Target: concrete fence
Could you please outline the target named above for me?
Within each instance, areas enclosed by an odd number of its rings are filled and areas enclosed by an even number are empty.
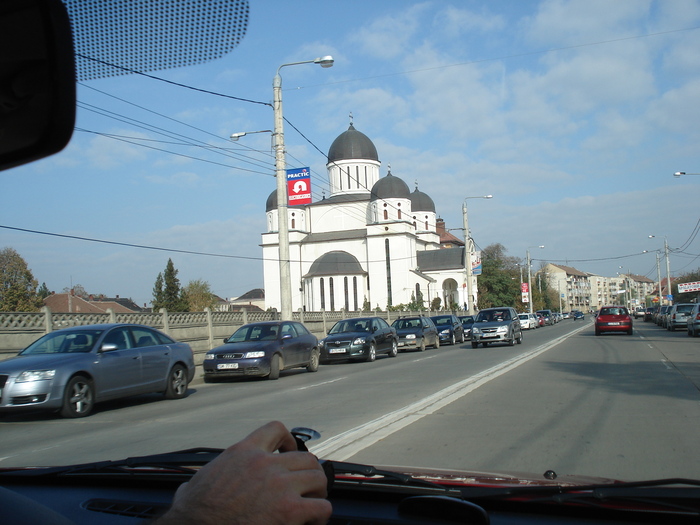
[[[189,343],[195,353],[195,362],[200,365],[204,355],[209,350],[219,345],[238,328],[246,323],[278,319],[278,312],[213,312],[207,309],[203,312],[172,313],[163,309],[156,313],[116,313],[110,309],[103,314],[55,313],[45,306],[39,313],[0,313],[0,360],[12,356],[46,333],[66,327],[106,323],[135,323],[157,328],[178,341]],[[378,312],[347,312],[341,311],[302,312],[293,312],[293,319],[301,322],[315,335],[320,338],[324,337],[336,321],[350,317],[359,317],[371,315],[384,318],[389,324],[399,316],[417,315],[418,312],[394,312],[390,311]],[[419,312],[424,315],[435,315],[448,312]]]

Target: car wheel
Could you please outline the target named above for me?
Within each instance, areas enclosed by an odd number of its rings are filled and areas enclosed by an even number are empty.
[[[376,349],[375,344],[373,341],[370,345],[367,356],[366,357],[366,361],[369,362],[375,361],[376,357]]]
[[[514,346],[516,342],[516,339],[515,334],[512,334],[512,336],[508,341],[508,346]]]
[[[463,332],[462,332],[460,340],[460,342],[462,345],[465,341],[465,337]]]
[[[318,371],[320,360],[320,354],[318,348],[313,348],[311,351],[309,362],[306,368],[308,372],[314,372]]]
[[[422,352],[426,350],[425,338],[421,338],[421,341],[419,347],[418,345],[418,349],[421,353]]]
[[[168,376],[168,381],[165,393],[165,397],[168,399],[180,399],[185,397],[188,388],[187,373],[185,367],[180,364],[176,364],[172,368]]]
[[[392,346],[390,351],[388,355],[390,356],[388,357],[396,357],[398,353],[398,345],[396,339],[392,340]]]
[[[595,335],[598,336],[600,336],[601,335],[601,331],[597,329],[595,331]]]
[[[94,406],[94,386],[90,380],[82,376],[74,376],[68,383],[64,392],[63,405],[61,411],[61,416],[69,418],[76,418],[88,416],[91,412]]]
[[[627,335],[633,335],[633,329],[631,329],[627,331]]]
[[[523,335],[521,331],[517,339],[517,344],[522,344],[523,339]]]
[[[439,336],[436,335],[435,338],[435,342],[434,347],[435,349],[439,349],[440,347],[440,343]]]
[[[450,343],[451,345],[455,345],[456,343],[456,337],[454,333],[452,333],[451,336]]]
[[[478,342],[472,342],[471,345],[473,349],[477,348],[479,344]]]
[[[485,347],[489,346],[488,345],[488,342],[482,342],[482,346]]]
[[[274,380],[278,380],[280,373],[280,358],[278,354],[272,355],[270,366],[270,372],[267,379]]]

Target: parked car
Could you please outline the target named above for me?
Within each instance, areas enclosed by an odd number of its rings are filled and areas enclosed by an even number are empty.
[[[634,319],[642,318],[644,317],[645,309],[644,307],[636,307],[634,313]]]
[[[205,383],[221,378],[237,376],[257,376],[275,380],[279,378],[280,371],[295,368],[304,367],[310,372],[316,372],[319,366],[320,356],[317,338],[302,323],[290,321],[267,321],[243,325],[224,341],[224,345],[216,347],[206,353],[203,364]]]
[[[461,321],[465,340],[469,340],[471,337],[471,332],[472,326],[474,322],[475,316],[471,315],[466,315],[457,317]]]
[[[671,306],[667,305],[662,305],[659,310],[656,317],[655,322],[656,324],[665,328],[666,326],[666,315]]]
[[[645,310],[643,320],[645,322],[649,322],[653,320],[653,316],[657,308],[658,307],[647,307]]]
[[[551,310],[547,309],[543,309],[545,310],[541,310],[537,311],[537,313],[543,316],[546,325],[552,325],[556,322],[554,314]]]
[[[185,398],[189,382],[194,378],[195,368],[192,350],[188,344],[178,342],[155,329],[137,324],[115,324],[86,325],[56,330],[45,335],[20,352],[17,356],[0,362],[0,411],[15,411],[31,409],[57,410],[64,417],[74,418],[88,416],[97,402],[148,393],[159,392],[171,399]]]
[[[423,316],[414,316],[410,317],[399,318],[392,323],[392,327],[396,330],[398,337],[398,341],[399,351],[410,349],[416,349],[420,351],[424,351],[428,345],[437,349],[440,345],[438,330],[430,318]]]
[[[690,313],[688,317],[687,330],[688,335],[692,337],[697,337],[700,333],[700,303],[696,303]]]
[[[521,329],[527,330],[534,329],[539,327],[539,322],[534,314],[526,313],[519,313],[518,316],[521,325]]]
[[[464,330],[461,322],[456,315],[448,314],[430,317],[438,329],[438,331],[441,343],[447,343],[453,345],[457,342],[464,343],[465,339]]]
[[[571,316],[574,321],[579,319],[584,320],[585,318],[585,316],[583,312],[579,310],[575,310],[571,312]]]
[[[679,303],[671,306],[667,313],[666,329],[670,331],[674,331],[678,328],[687,328],[688,318],[694,306],[694,303]]]
[[[519,316],[513,307],[498,307],[496,308],[489,308],[480,310],[477,315],[472,330],[471,347],[476,348],[481,343],[485,348],[489,343],[504,342],[512,346],[516,343],[521,344],[523,337]]]
[[[387,354],[391,357],[395,357],[398,352],[398,336],[395,328],[389,326],[385,320],[379,317],[366,317],[362,318],[352,318],[339,321],[329,330],[327,337],[319,342],[321,353],[321,361],[326,362],[342,360],[356,360],[375,361],[377,354]]]
[[[543,315],[538,313],[533,314],[537,317],[539,323],[539,327],[542,327],[546,326],[546,321]]]
[[[629,335],[633,335],[633,326],[632,319],[626,307],[620,306],[604,306],[599,310],[595,320],[595,335],[598,336],[605,332],[624,332]]]

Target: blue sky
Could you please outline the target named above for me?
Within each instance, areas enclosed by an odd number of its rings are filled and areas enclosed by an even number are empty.
[[[478,246],[503,243],[509,255],[524,258],[529,246],[537,269],[542,259],[609,276],[628,271],[656,279],[654,250],[662,249],[665,236],[672,250],[671,269],[675,275],[699,268],[700,240],[695,229],[700,218],[700,176],[673,177],[674,172],[700,173],[700,0],[457,1],[357,0],[352,2],[251,0],[248,34],[232,53],[206,64],[153,72],[158,77],[225,95],[270,103],[273,79],[279,65],[331,54],[335,66],[326,70],[312,64],[282,68],[284,115],[304,136],[285,125],[288,167],[311,166],[316,199],[329,192],[323,153],[351,121],[376,144],[384,175],[389,164],[393,175],[431,195],[448,228],[461,228],[461,205],[465,197],[493,194],[493,200],[468,200],[470,228]],[[172,257],[183,285],[201,278],[221,297],[234,297],[263,284],[260,242],[265,226],[265,200],[275,187],[270,135],[262,132],[231,143],[230,133],[271,129],[273,120],[270,107],[207,94],[134,74],[79,83],[77,129],[68,148],[54,157],[1,173],[0,247],[12,246],[23,256],[38,280],[57,292],[79,283],[89,292],[131,298],[141,305],[151,302],[154,279]],[[221,255],[197,255],[92,242],[9,229],[5,227],[161,248]]]

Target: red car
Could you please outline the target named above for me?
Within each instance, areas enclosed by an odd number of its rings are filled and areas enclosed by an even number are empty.
[[[604,306],[599,310],[595,320],[595,335],[600,335],[604,332],[624,332],[631,336],[633,332],[633,326],[632,319],[626,307],[620,306]]]
[[[539,327],[542,327],[546,325],[546,321],[544,317],[540,314],[536,313],[534,315],[536,316],[538,321]]]

